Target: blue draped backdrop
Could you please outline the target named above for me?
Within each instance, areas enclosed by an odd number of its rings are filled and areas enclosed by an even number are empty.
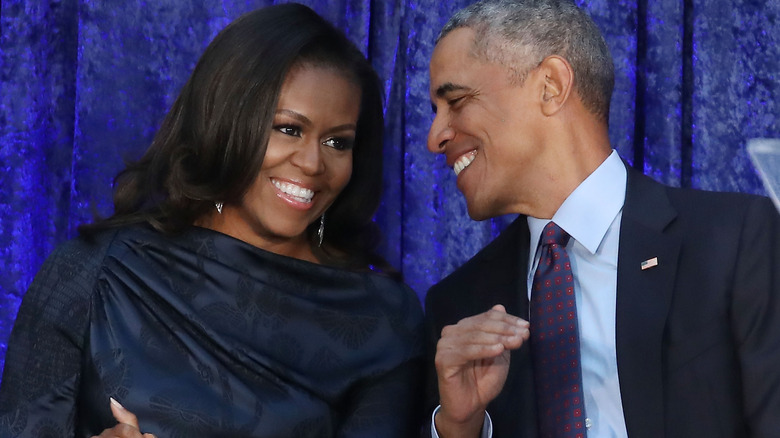
[[[76,226],[91,219],[93,212],[110,213],[111,180],[126,160],[140,156],[205,46],[221,28],[244,12],[273,2],[263,0],[0,0],[0,294],[0,368],[5,354],[7,341],[20,301],[37,270],[55,245],[75,235]],[[780,136],[780,21],[778,0],[579,0],[603,31],[614,56],[617,76],[611,115],[610,135],[613,146],[633,165],[666,184],[716,190],[765,193],[744,149],[747,138]],[[467,216],[464,201],[455,188],[453,172],[424,148],[431,115],[428,93],[428,61],[436,34],[449,16],[470,0],[326,0],[303,1],[344,30],[364,50],[384,81],[386,98],[385,194],[376,219],[385,232],[384,253],[422,298],[428,288],[490,241],[512,218],[473,223]]]

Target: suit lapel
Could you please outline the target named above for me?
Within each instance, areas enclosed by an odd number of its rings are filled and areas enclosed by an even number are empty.
[[[680,237],[665,230],[676,216],[676,212],[669,202],[663,186],[629,168],[627,190],[621,224],[618,260],[616,324],[616,340],[617,360],[622,403],[629,437],[641,436],[654,437],[664,435],[663,366],[662,348],[664,329],[671,301],[680,247]],[[642,263],[649,260],[644,270]]]
[[[509,313],[528,320],[527,274],[529,245],[529,233],[526,216],[520,215],[507,229],[479,254],[476,270],[484,274],[480,281],[480,288],[490,301],[481,304],[487,308],[499,302],[505,305]],[[511,353],[510,369],[504,389],[488,407],[488,411],[493,415],[494,436],[529,437],[537,436],[535,395],[529,350],[526,345]]]
[[[485,275],[482,280],[486,291],[490,291],[489,296],[499,291],[500,295],[499,302],[504,303],[508,313],[518,316],[524,319],[528,319],[528,305],[526,279],[527,274],[529,243],[529,233],[526,216],[520,215],[483,251],[481,261]]]

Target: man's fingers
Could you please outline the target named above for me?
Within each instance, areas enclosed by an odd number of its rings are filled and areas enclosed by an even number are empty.
[[[506,310],[504,306],[500,304],[496,304],[490,309],[493,310],[497,310],[495,311],[506,313]]]
[[[528,329],[518,328],[512,335],[503,335],[478,331],[444,336],[438,341],[435,360],[436,367],[442,372],[453,367],[458,368],[470,362],[479,361],[496,358],[506,351],[513,350],[519,348],[529,336]]]
[[[503,305],[496,305],[491,309],[478,315],[462,319],[457,324],[444,327],[437,345],[435,361],[436,368],[446,375],[457,372],[462,366],[476,361],[491,360],[499,356],[506,351],[520,348],[530,335],[528,322],[520,318],[507,314]]]
[[[529,324],[528,321],[513,315],[506,313],[505,309],[503,305],[498,304],[489,310],[480,314],[465,318],[460,321],[455,325],[467,326],[465,327],[474,326],[487,331],[496,330],[504,330],[517,327],[528,328]]]
[[[501,342],[495,336],[514,338],[527,339],[529,332],[529,323],[523,319],[504,313],[501,304],[486,312],[460,320],[457,324],[444,327],[441,334],[442,339],[452,339],[459,343],[494,343]],[[507,344],[506,348],[513,348]]]
[[[446,361],[459,363],[492,358],[499,355],[506,349],[500,339],[495,342],[477,343],[464,343],[450,342],[440,340],[437,346],[437,358],[451,358]]]
[[[116,400],[114,398],[110,398],[110,405],[112,413],[115,419],[120,423],[124,424],[129,425],[137,429],[140,429],[137,418],[133,413],[129,411]]]
[[[530,336],[529,329],[517,327],[499,333],[488,331],[478,330],[451,332],[442,336],[439,341],[438,349],[446,350],[449,349],[457,351],[472,347],[479,349],[486,349],[486,354],[499,354],[505,349],[515,349],[520,347],[525,339]],[[472,359],[477,359],[483,355],[477,352],[476,353],[478,357],[472,357]]]

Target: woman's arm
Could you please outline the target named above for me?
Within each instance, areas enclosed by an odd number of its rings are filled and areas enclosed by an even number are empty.
[[[373,437],[380,438],[404,438],[418,436],[422,422],[422,398],[423,368],[422,357],[405,362],[389,372],[376,376],[358,384],[349,398],[349,402],[337,436],[341,438]]]
[[[0,387],[0,436],[52,436],[73,437],[76,419],[77,391],[79,385],[82,356],[89,318],[89,301],[101,256],[95,247],[79,240],[73,240],[56,249],[43,265],[23,299],[9,342],[3,377]]]

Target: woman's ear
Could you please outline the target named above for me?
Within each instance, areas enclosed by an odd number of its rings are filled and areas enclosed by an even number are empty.
[[[557,113],[564,105],[567,101],[572,91],[574,79],[573,71],[570,64],[563,58],[555,54],[544,59],[539,66],[539,72],[544,75],[544,84],[542,92],[542,112],[547,116],[551,116]]]

